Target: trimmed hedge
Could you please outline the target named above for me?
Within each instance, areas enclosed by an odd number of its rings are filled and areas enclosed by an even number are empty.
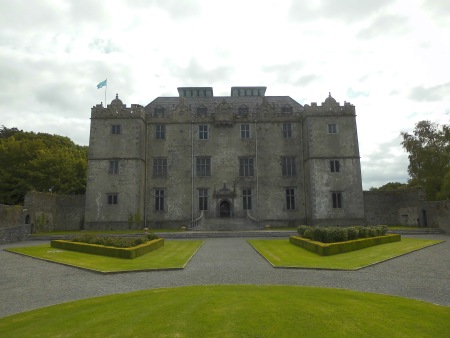
[[[315,241],[326,243],[344,242],[348,240],[352,240],[362,238],[382,236],[386,234],[388,230],[388,227],[384,225],[374,226],[366,226],[341,227],[333,226],[323,227],[300,225],[297,229],[299,236]]]
[[[373,246],[378,245],[394,242],[401,241],[401,236],[397,234],[390,234],[386,235],[368,238],[362,238],[343,242],[331,243],[324,243],[300,237],[301,236],[291,236],[289,240],[291,244],[301,247],[311,252],[313,252],[323,256],[326,256],[349,252],[358,250]]]
[[[81,252],[86,253],[106,256],[120,258],[129,259],[133,259],[148,253],[157,249],[164,246],[164,238],[158,238],[136,246],[132,247],[124,248],[114,247],[96,244],[92,244],[77,242],[66,240],[51,240],[51,247],[62,249]]]

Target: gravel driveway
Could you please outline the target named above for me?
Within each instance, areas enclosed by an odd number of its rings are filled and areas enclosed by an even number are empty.
[[[245,238],[214,238],[206,239],[203,245],[184,270],[143,272],[103,275],[19,255],[0,250],[0,317],[33,309],[69,301],[98,296],[164,287],[173,287],[189,285],[224,284],[240,284],[301,285],[342,288],[412,298],[443,305],[450,306],[450,243],[448,235],[421,235],[412,237],[446,240],[446,242],[411,253],[386,262],[355,271],[339,271],[296,269],[275,269],[250,246]],[[0,249],[11,247],[42,244],[42,241],[30,241],[3,245]]]

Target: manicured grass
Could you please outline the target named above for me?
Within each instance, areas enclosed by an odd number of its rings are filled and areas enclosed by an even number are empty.
[[[334,289],[288,286],[223,285],[219,286],[195,286],[149,290],[76,301],[0,318],[0,331],[4,337],[436,337],[447,337],[450,330],[450,308],[405,298]]]
[[[248,242],[265,258],[275,267],[306,268],[354,270],[382,261],[432,245],[443,242],[442,241],[407,238],[403,238],[400,242],[389,243],[355,251],[331,256],[321,256],[289,243],[289,240],[284,239],[270,240],[249,240]]]
[[[131,260],[84,253],[66,250],[52,248],[50,244],[4,249],[11,252],[19,253],[41,259],[64,264],[106,273],[117,272],[142,270],[165,269],[179,269],[183,268],[204,242],[203,241],[195,240],[166,240],[165,245],[157,250]]]

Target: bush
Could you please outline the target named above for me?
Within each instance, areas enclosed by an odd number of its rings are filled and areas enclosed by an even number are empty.
[[[360,238],[375,237],[382,236],[386,235],[388,228],[387,226],[376,226],[366,227],[362,226],[346,227],[338,227],[334,226],[330,227],[318,227],[306,226],[302,225],[297,228],[297,231],[300,236],[311,240],[325,243],[344,242],[344,241],[353,240]]]
[[[88,234],[81,235],[76,237],[72,239],[72,242],[75,242],[91,244],[107,246],[111,247],[124,248],[134,247],[146,243],[150,240],[158,239],[158,236],[152,233],[146,236],[137,238],[124,237],[114,236],[99,236]]]
[[[348,240],[352,240],[360,238],[359,237],[359,231],[358,227],[348,227],[347,230]]]
[[[310,228],[309,226],[305,225],[300,225],[299,227],[298,225],[297,232],[300,235],[298,236],[303,236],[304,232]]]

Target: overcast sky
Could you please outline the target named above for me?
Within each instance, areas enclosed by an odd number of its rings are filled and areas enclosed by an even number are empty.
[[[329,93],[340,103],[351,102],[356,108],[364,190],[393,181],[407,182],[408,159],[400,144],[400,131],[413,131],[416,123],[422,119],[448,125],[450,116],[450,0],[231,0],[225,1],[203,0],[110,0],[106,1],[76,0],[0,0],[0,125],[31,131],[63,135],[82,145],[88,145],[91,106],[104,101],[105,90],[95,87],[100,82],[108,78],[107,98],[109,104],[117,92],[124,103],[146,105],[158,96],[177,96],[177,86],[213,86],[215,95],[230,95],[230,86],[267,86],[266,96],[288,95],[302,104],[322,103]]]

